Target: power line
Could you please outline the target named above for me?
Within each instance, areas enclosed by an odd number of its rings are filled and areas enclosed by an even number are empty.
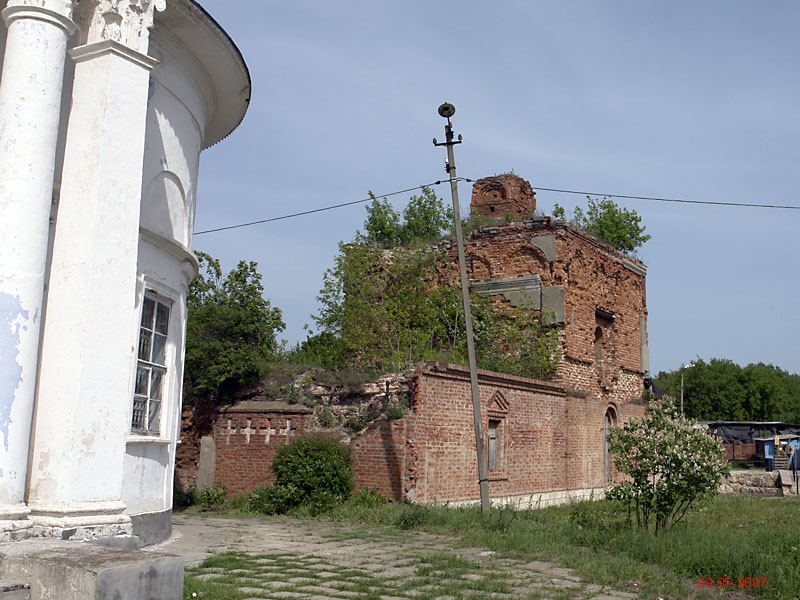
[[[688,204],[739,207],[777,209],[800,210],[800,206],[768,204],[742,203],[657,197],[592,192],[532,186],[534,190],[539,191],[587,196],[599,196],[611,198],[628,199]],[[199,235],[230,230],[271,222],[288,219],[369,202],[373,196],[364,199],[343,203],[328,206],[290,214],[222,227],[195,232],[194,235]],[[423,185],[417,186],[385,194],[373,195],[377,198],[385,198],[410,192],[442,184],[442,180]],[[457,180],[469,183],[475,183],[473,179],[458,177]]]
[[[259,224],[277,221],[321,212],[354,205],[368,202],[373,199],[372,194],[370,197],[363,199],[324,207],[281,216],[269,218],[238,224],[217,228],[195,232],[194,235],[199,235],[241,228]],[[413,191],[419,190],[425,187],[431,187],[435,185],[440,185],[443,181],[437,181],[432,183],[418,186],[385,194],[373,195],[377,198],[385,198],[406,193]]]
[[[587,196],[600,196],[612,198],[630,199],[691,204],[757,208],[784,209],[800,210],[800,206],[745,203],[741,203],[717,201],[708,201],[670,198],[652,197],[603,193],[569,190],[532,186],[534,190],[568,194],[575,194]]]

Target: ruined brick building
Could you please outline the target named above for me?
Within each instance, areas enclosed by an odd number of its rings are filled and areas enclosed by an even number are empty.
[[[607,447],[608,428],[643,412],[643,379],[649,368],[644,264],[553,218],[535,215],[536,199],[530,184],[516,175],[508,174],[478,180],[473,187],[470,212],[494,223],[473,232],[464,243],[473,292],[490,297],[513,312],[534,311],[560,329],[561,361],[551,383],[486,372],[480,373],[483,423],[492,496],[534,503],[558,502],[573,496],[599,495],[615,477]],[[361,487],[377,487],[394,498],[401,494],[422,502],[474,500],[477,494],[468,374],[454,365],[430,365],[416,373],[413,412],[402,420],[376,422],[352,441],[357,478]],[[402,490],[398,489],[392,470],[399,461],[405,465]],[[456,270],[456,251],[453,247],[448,258]]]
[[[479,180],[474,184],[471,205],[472,213],[484,216],[529,215],[533,218],[501,225],[485,227],[473,233],[467,241],[466,251],[470,265],[473,290],[480,294],[499,296],[519,310],[538,310],[562,326],[562,347],[564,358],[555,379],[568,388],[611,403],[623,402],[641,394],[643,374],[649,370],[646,322],[647,318],[645,287],[646,268],[644,264],[600,242],[592,236],[546,216],[533,216],[536,208],[535,196],[529,183],[516,175],[502,175]],[[453,250],[451,260],[456,260]]]
[[[551,217],[535,216],[536,198],[528,181],[510,174],[482,179],[474,184],[470,211],[490,223],[467,236],[466,249],[472,289],[512,314],[531,311],[558,329],[562,357],[552,381],[545,382],[486,371],[480,373],[482,412],[491,496],[533,505],[560,502],[570,497],[600,496],[615,476],[607,448],[608,428],[644,411],[643,380],[648,369],[647,320],[644,264]],[[469,378],[463,366],[428,363],[404,379],[400,391],[377,387],[374,396],[389,404],[400,392],[409,398],[410,411],[400,419],[378,418],[350,439],[358,488],[375,488],[392,499],[408,498],[420,502],[469,502],[478,498]],[[270,481],[271,473],[261,465],[243,477],[241,468],[231,466],[230,457],[268,456],[270,423],[291,421],[300,431],[315,428],[313,414],[254,414],[251,406],[246,415],[229,411],[216,422],[214,440],[217,455],[215,479],[241,492],[248,491],[255,480]],[[454,272],[457,268],[455,247],[448,254]],[[286,435],[271,438],[285,444]]]

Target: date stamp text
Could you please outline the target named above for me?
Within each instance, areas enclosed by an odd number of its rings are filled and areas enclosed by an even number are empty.
[[[698,588],[703,589],[711,589],[715,588],[722,589],[752,589],[765,588],[767,584],[767,578],[744,577],[736,578],[703,578],[698,578]]]

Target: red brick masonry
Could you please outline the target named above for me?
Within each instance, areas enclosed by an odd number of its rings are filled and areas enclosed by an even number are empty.
[[[610,408],[616,421],[643,413],[641,405],[620,406],[593,399],[568,397],[563,387],[550,383],[484,371],[479,374],[484,435],[488,438],[490,421],[494,421],[496,434],[496,468],[489,470],[490,492],[494,498],[604,488],[607,480],[605,452],[605,417]],[[413,409],[405,418],[392,421],[380,419],[352,438],[353,460],[357,488],[374,488],[395,501],[405,497],[421,503],[474,500],[478,498],[476,454],[468,370],[460,366],[432,363],[415,373]]]
[[[274,477],[271,467],[277,449],[287,443],[294,437],[305,433],[311,411],[303,406],[267,401],[246,401],[220,411],[214,427],[215,475],[216,482],[226,486],[231,495],[247,494],[256,487],[274,482]]]

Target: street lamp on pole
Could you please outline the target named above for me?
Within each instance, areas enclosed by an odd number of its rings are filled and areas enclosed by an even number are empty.
[[[694,361],[690,361],[687,365],[681,364],[681,373],[680,396],[680,414],[682,418],[684,415],[684,372],[686,368],[691,368],[695,366]]]
[[[438,109],[439,115],[448,120],[445,127],[446,141],[441,143],[434,138],[432,143],[436,146],[447,146],[447,155],[446,170],[449,176],[453,206],[454,224],[456,237],[465,325],[472,400],[481,508],[484,513],[490,509],[490,502],[488,484],[488,466],[484,459],[484,444],[482,426],[480,393],[478,380],[469,292],[469,281],[467,277],[465,254],[458,194],[454,146],[462,142],[462,136],[458,135],[457,142],[454,138],[453,128],[450,119],[457,111],[452,104],[444,103]]]

